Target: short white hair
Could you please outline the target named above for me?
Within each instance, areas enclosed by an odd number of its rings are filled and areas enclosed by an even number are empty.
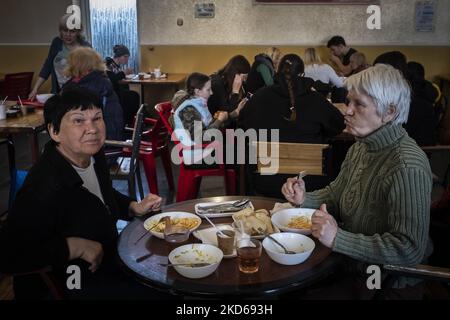
[[[378,64],[347,78],[345,84],[348,90],[354,90],[358,93],[362,93],[368,95],[374,100],[377,110],[377,114],[382,117],[386,114],[390,106],[394,106],[396,114],[391,123],[398,124],[407,123],[411,99],[411,89],[409,84],[400,71],[389,65],[383,64]]]

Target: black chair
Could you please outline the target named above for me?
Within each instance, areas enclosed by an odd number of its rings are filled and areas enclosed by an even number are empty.
[[[119,157],[124,155],[123,150],[125,148],[129,148],[132,150],[130,160],[129,172],[125,174],[120,171],[120,164],[116,171],[111,173],[111,179],[116,180],[127,180],[128,184],[129,196],[132,198],[137,199],[136,194],[136,183],[137,181],[140,198],[143,199],[144,195],[140,170],[140,164],[139,155],[143,129],[144,112],[146,108],[146,104],[142,104],[138,110],[136,116],[135,124],[133,130],[132,140],[123,141],[109,140],[105,140],[105,146],[108,147],[121,148],[110,150],[106,149],[104,154],[108,157]]]

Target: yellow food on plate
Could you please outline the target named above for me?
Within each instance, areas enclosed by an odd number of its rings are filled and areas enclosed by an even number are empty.
[[[185,227],[189,229],[193,229],[197,226],[199,222],[197,219],[193,218],[171,218],[171,224],[174,226],[180,226]],[[155,224],[148,226],[149,229],[151,229],[156,232],[163,232],[165,228],[165,223],[166,222],[162,221],[155,226]]]
[[[291,218],[290,223],[289,221],[288,226],[289,228],[298,229],[310,229],[311,227],[311,222],[310,218],[303,216],[299,216],[301,217],[297,217]]]
[[[235,222],[237,228],[239,228],[240,221],[242,221],[244,226],[244,231],[248,234],[254,236],[261,235],[265,235],[274,233],[273,225],[272,224],[268,211],[264,209],[257,210],[255,211],[251,208],[247,208],[238,212],[233,215],[233,219]]]

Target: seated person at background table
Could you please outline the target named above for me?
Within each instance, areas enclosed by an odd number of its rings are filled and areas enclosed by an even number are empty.
[[[275,47],[271,47],[266,53],[262,53],[255,56],[255,59],[252,65],[245,84],[245,88],[249,93],[253,94],[259,89],[263,87],[272,85],[274,82],[274,77],[277,66],[281,57],[281,51]]]
[[[343,37],[339,36],[334,36],[328,41],[327,46],[330,50],[332,55],[331,54],[330,60],[335,64],[338,69],[338,74],[342,76],[347,76],[351,74],[352,70],[350,64],[350,58],[356,51],[355,49],[348,47]]]
[[[0,231],[0,271],[7,273],[17,273],[28,272],[49,266],[65,288],[67,275],[66,270],[69,265],[78,265],[81,270],[81,290],[66,290],[66,296],[76,298],[151,298],[154,292],[130,279],[120,270],[116,255],[118,234],[116,224],[118,219],[129,220],[136,216],[140,216],[158,209],[162,199],[151,193],[139,203],[113,189],[102,148],[105,140],[105,129],[100,102],[97,96],[85,89],[72,89],[50,98],[46,103],[44,109],[45,123],[51,138],[38,162],[33,166],[17,196],[4,226]],[[13,278],[16,298],[31,298],[46,297],[45,286],[37,275],[18,275]]]
[[[213,94],[208,100],[208,107],[212,116],[218,111],[224,111],[231,112],[237,108],[244,95],[243,85],[250,70],[250,65],[247,59],[243,55],[238,55],[231,58],[225,66],[216,73],[211,76],[211,87]]]
[[[104,63],[101,57],[94,49],[83,47],[75,49],[69,54],[68,63],[68,67],[65,72],[71,79],[63,86],[62,90],[73,88],[85,88],[90,90],[99,96],[101,100],[101,106],[103,110],[103,116],[106,126],[106,138],[113,140],[122,140],[124,127],[123,120],[123,110],[118,97],[114,91],[111,82],[105,72],[106,68]]]
[[[74,49],[80,46],[90,46],[90,43],[86,42],[82,34],[82,28],[78,29],[68,29],[67,21],[72,14],[66,14],[60,19],[59,26],[59,36],[54,38],[52,42],[46,59],[39,74],[39,76],[34,86],[29,95],[29,99],[33,101],[39,89],[51,74],[52,80],[51,93],[58,93],[63,85],[68,79],[65,74],[64,71],[67,65],[67,59],[70,52]]]
[[[315,48],[307,48],[305,51],[305,77],[311,78],[315,81],[314,88],[319,92],[326,96],[332,91],[333,87],[339,88],[343,88],[343,82],[339,76],[336,73],[333,68],[327,64],[322,63],[320,56],[316,52]]]
[[[203,132],[209,129],[220,129],[228,119],[233,119],[237,118],[247,99],[243,99],[236,109],[229,113],[225,111],[220,111],[213,117],[209,111],[207,104],[208,99],[213,93],[211,89],[211,81],[209,76],[199,73],[192,73],[187,79],[186,84],[187,92],[181,97],[177,98],[177,104],[173,106],[174,111],[173,118],[174,128],[178,138],[184,145],[192,145],[196,135],[203,137]],[[194,152],[190,152],[184,149],[183,154],[186,165],[191,161],[187,160],[192,158]],[[202,153],[200,149],[197,152]],[[188,136],[183,133],[187,132]]]
[[[246,104],[240,114],[240,123],[244,129],[279,129],[279,138],[281,142],[300,143],[326,143],[328,139],[342,132],[345,127],[343,117],[340,111],[327,101],[323,95],[311,89],[313,83],[311,79],[303,77],[304,71],[304,64],[301,58],[294,54],[287,54],[281,60],[274,85],[260,89]],[[286,179],[285,175],[261,175],[257,174],[254,178],[256,191],[264,195],[281,198],[280,189]],[[321,177],[307,177],[311,179],[311,184],[315,183],[321,187],[324,182]]]
[[[134,118],[139,108],[140,98],[138,93],[130,90],[128,84],[122,84],[119,82],[127,77],[125,76],[133,73],[133,69],[131,68],[122,69],[122,66],[127,66],[130,55],[129,49],[123,45],[115,45],[113,49],[114,54],[112,58],[108,56],[105,60],[107,70],[106,71],[110,80],[123,108],[124,120],[125,125],[132,127]]]
[[[408,266],[419,264],[424,257],[427,245],[429,226],[429,213],[432,184],[431,171],[427,157],[412,138],[408,136],[402,125],[407,119],[410,99],[410,87],[399,71],[387,65],[376,65],[348,78],[345,83],[349,91],[349,102],[345,115],[346,131],[356,137],[357,141],[349,150],[337,179],[324,189],[305,193],[305,181],[290,177],[282,188],[282,193],[291,204],[308,208],[317,208],[312,218],[312,235],[327,247],[350,258],[345,260],[346,272],[336,285],[323,292],[326,296],[336,294],[336,299],[353,298],[369,298],[376,292],[367,289],[366,282],[368,275],[366,271],[367,266],[389,264]],[[401,279],[394,286],[399,297],[416,292],[415,282],[411,279]],[[355,296],[350,295],[346,289],[352,289]]]
[[[401,72],[406,80],[409,82],[412,87],[411,101],[406,124],[404,126],[410,137],[414,139],[420,146],[432,145],[436,144],[437,119],[434,108],[433,94],[431,99],[426,92],[422,92],[420,87],[414,84],[414,82],[408,70],[406,55],[398,51],[391,51],[382,54],[375,59],[374,64],[387,64],[392,66]]]
[[[356,74],[366,69],[371,66],[367,63],[367,60],[365,54],[361,52],[356,52],[350,56],[350,65],[352,69],[351,75]]]

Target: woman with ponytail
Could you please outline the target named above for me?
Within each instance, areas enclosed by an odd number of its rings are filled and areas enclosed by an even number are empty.
[[[280,142],[302,143],[326,143],[331,138],[341,133],[345,127],[343,115],[321,94],[311,89],[314,82],[310,79],[303,77],[305,68],[302,60],[297,54],[286,54],[280,62],[274,85],[260,89],[248,102],[240,114],[240,123],[246,129],[279,129],[279,136]],[[257,192],[265,195],[277,197],[281,195],[280,189],[285,179],[283,175],[263,176],[257,175],[255,181],[255,185]]]

